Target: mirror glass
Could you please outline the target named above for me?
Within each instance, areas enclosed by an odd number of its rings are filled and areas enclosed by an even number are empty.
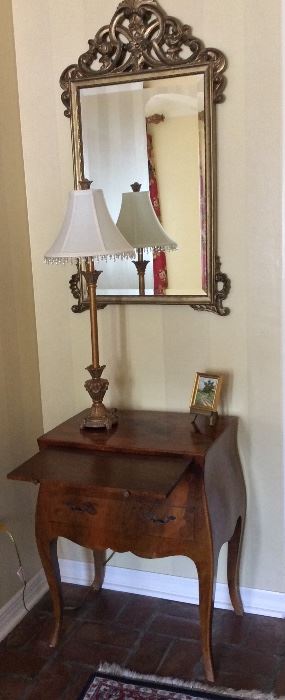
[[[119,81],[114,84],[83,87],[78,90],[80,107],[84,165],[84,177],[92,181],[92,187],[103,190],[110,213],[116,224],[119,216],[123,193],[131,191],[131,185],[135,182],[141,183],[141,191],[149,191],[154,209],[154,215],[158,215],[165,232],[177,245],[177,250],[165,253],[168,284],[164,295],[206,296],[208,287],[207,244],[206,151],[207,127],[205,120],[205,74],[197,70],[193,73],[179,76],[124,82]],[[124,260],[113,262],[99,262],[103,273],[99,278],[98,295],[138,295],[138,276],[134,263]],[[149,260],[145,276],[145,295],[150,296],[162,293],[154,282],[152,251],[144,251],[144,259]]]

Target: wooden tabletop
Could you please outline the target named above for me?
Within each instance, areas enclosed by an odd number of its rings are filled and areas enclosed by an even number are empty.
[[[108,431],[104,429],[100,430],[80,429],[82,422],[88,411],[85,410],[45,434],[38,439],[40,449],[50,447],[55,448],[59,447],[86,450],[147,455],[177,455],[187,457],[204,457],[215,439],[223,432],[230,422],[238,420],[233,417],[219,417],[215,426],[209,426],[209,418],[202,416],[198,416],[197,423],[201,432],[194,432],[189,413],[150,411],[120,410],[118,414],[118,424]]]

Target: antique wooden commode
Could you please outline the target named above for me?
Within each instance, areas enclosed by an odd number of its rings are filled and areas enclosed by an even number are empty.
[[[148,411],[119,411],[119,423],[109,431],[80,431],[84,411],[39,438],[39,453],[9,474],[8,478],[40,484],[36,515],[36,536],[39,553],[47,578],[53,603],[55,623],[50,644],[56,645],[60,632],[63,610],[60,575],[57,556],[57,538],[62,536],[94,551],[95,571],[95,589],[100,590],[104,579],[105,550],[109,548],[118,552],[129,551],[141,557],[149,558],[182,555],[190,557],[195,563],[198,570],[202,651],[206,676],[209,681],[214,680],[211,640],[211,627],[215,581],[219,551],[224,542],[228,542],[228,581],[230,597],[235,611],[240,616],[243,612],[238,585],[239,552],[245,512],[245,489],[236,441],[238,420],[234,417],[220,417],[215,426],[209,426],[208,420],[201,416],[198,422],[199,433],[190,424],[189,414]]]

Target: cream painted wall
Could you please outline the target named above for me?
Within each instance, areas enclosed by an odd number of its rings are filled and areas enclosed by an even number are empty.
[[[206,45],[219,47],[228,57],[226,102],[218,107],[219,247],[223,268],[232,277],[232,290],[229,300],[231,315],[226,319],[195,312],[187,307],[107,308],[100,316],[101,357],[107,365],[106,375],[110,380],[109,401],[118,406],[187,410],[195,370],[209,370],[227,373],[223,410],[240,416],[239,442],[248,492],[248,515],[243,554],[241,582],[246,586],[284,592],[282,512],[283,482],[281,432],[281,269],[281,87],[279,66],[281,58],[280,18],[281,0],[224,0],[162,0],[165,9],[193,26],[194,34],[202,37]],[[62,218],[67,192],[72,185],[71,154],[68,123],[63,115],[58,80],[61,70],[74,61],[87,48],[87,39],[109,20],[115,8],[113,0],[13,0],[19,92],[35,299],[44,424],[46,430],[88,403],[84,390],[85,368],[90,359],[88,315],[76,316],[68,311],[71,304],[67,282],[69,271],[42,266],[42,256],[55,237]],[[118,556],[112,561],[118,565],[189,576],[193,574],[193,565],[182,558],[147,562],[127,554]],[[63,555],[85,557],[85,552],[65,542]],[[225,564],[222,556],[218,577],[225,581]],[[267,52],[268,35],[275,38]]]
[[[25,484],[17,484],[6,479],[6,474],[37,451],[36,436],[43,432],[35,320],[28,223],[18,101],[11,4],[10,0],[1,0],[0,46],[0,60],[2,69],[0,75],[1,106],[0,115],[0,200],[1,220],[0,253],[1,262],[0,291],[1,302],[0,307],[0,518],[14,535],[21,555],[26,576],[29,580],[39,569],[39,561],[34,540],[34,506],[36,490]],[[22,585],[16,574],[19,565],[13,545],[4,532],[0,535],[0,546],[1,573],[0,582],[0,609]]]

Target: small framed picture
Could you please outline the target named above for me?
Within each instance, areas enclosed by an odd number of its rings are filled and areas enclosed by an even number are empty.
[[[191,401],[190,409],[191,413],[214,413],[217,411],[223,378],[223,376],[203,373],[196,373],[195,381]]]

